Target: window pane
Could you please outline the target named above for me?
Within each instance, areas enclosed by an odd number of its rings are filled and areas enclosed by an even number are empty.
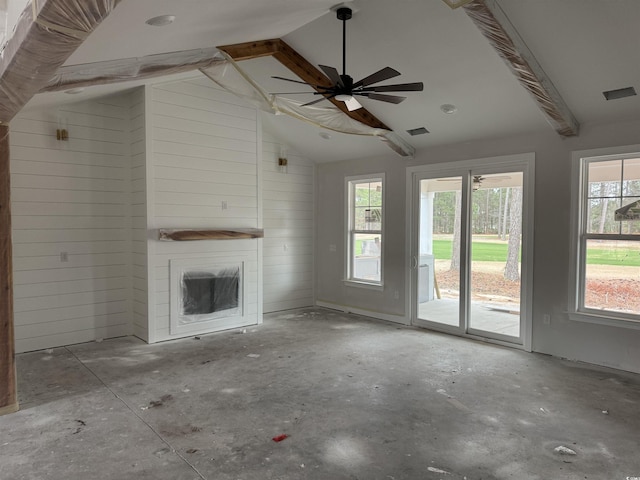
[[[593,162],[588,163],[588,195],[590,198],[599,197],[615,197],[621,194],[620,186],[622,179],[622,160],[607,161]]]
[[[368,210],[368,207],[356,207],[354,213],[354,230],[366,230],[366,220],[365,222],[366,215],[365,210]]]
[[[382,212],[381,208],[372,207],[356,207],[354,213],[354,230],[370,230],[379,231],[381,230]]]
[[[614,216],[615,210],[620,208],[620,200],[613,198],[603,198],[601,199],[592,199],[588,200],[587,223],[587,233],[619,234],[621,222],[615,221]]]
[[[588,308],[630,313],[640,314],[640,262],[640,242],[632,241],[621,241],[587,240],[584,307]]]
[[[620,232],[624,235],[640,235],[640,221],[635,220],[635,221],[620,222]]]
[[[353,261],[353,278],[359,280],[381,282],[381,234],[354,234],[353,241],[354,258]]]
[[[382,182],[370,182],[370,205],[380,207],[382,206]]]
[[[625,160],[623,166],[624,170],[623,181],[623,196],[640,196],[640,158],[635,159],[629,159]]]
[[[370,203],[370,195],[369,183],[355,183],[355,206],[368,206]]]

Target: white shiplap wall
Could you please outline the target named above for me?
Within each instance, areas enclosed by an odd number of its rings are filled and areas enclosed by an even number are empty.
[[[151,135],[151,151],[147,153],[147,173],[152,179],[151,192],[146,197],[151,204],[148,208],[148,228],[152,230],[162,228],[259,228],[258,207],[258,145],[257,114],[255,108],[243,103],[231,94],[223,91],[207,78],[201,77],[195,79],[156,85],[147,89],[148,110],[147,133]],[[245,260],[245,274],[248,280],[247,297],[248,322],[255,324],[261,320],[261,307],[258,303],[259,293],[259,266],[260,240],[229,240],[186,242],[160,242],[150,237],[148,244],[150,283],[153,291],[150,297],[150,342],[176,338],[170,331],[169,278],[169,260],[181,258],[217,259],[224,264],[239,259]]]
[[[268,133],[263,132],[263,159],[263,217],[265,233],[263,254],[264,302],[264,312],[270,312],[313,305],[314,301],[313,278],[314,200],[315,168],[313,162],[287,149],[286,154],[288,162],[287,174],[279,172],[278,161],[282,143]]]
[[[148,299],[147,224],[147,186],[146,163],[146,118],[145,111],[146,107],[144,87],[139,87],[130,94],[129,116],[130,120],[131,192],[131,224],[132,254],[131,261],[132,291],[132,314],[133,334],[148,342]]]
[[[130,291],[130,233],[129,98],[125,95],[63,106],[56,110],[26,110],[11,122],[10,131],[13,231],[14,296],[16,351],[21,352],[129,334],[131,313]],[[60,125],[69,130],[69,141],[56,141],[56,130]]]

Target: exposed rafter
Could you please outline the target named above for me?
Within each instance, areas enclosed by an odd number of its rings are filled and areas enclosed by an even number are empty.
[[[267,56],[272,56],[280,62],[305,82],[329,87],[333,84],[322,72],[309,62],[290,46],[280,39],[270,39],[261,41],[222,46],[217,47],[236,61],[245,60]],[[333,99],[328,99],[346,114],[352,118],[373,128],[392,130],[364,108],[349,112],[344,103]]]
[[[495,0],[475,0],[463,7],[465,11],[507,64],[523,86],[532,96],[550,123],[559,134],[566,137],[579,135],[579,124],[557,90],[504,12]]]
[[[219,61],[215,56],[219,49],[214,47],[203,49],[198,49],[176,52],[150,55],[143,57],[122,59],[61,67],[40,91],[39,93],[61,91],[76,88],[110,84],[135,80],[141,80],[181,73],[207,68]]]
[[[0,122],[8,123],[22,108],[54,75],[58,69],[113,9],[122,0],[90,0],[86,1],[68,0],[35,0],[28,3],[15,28],[13,34],[4,47],[0,61]]]

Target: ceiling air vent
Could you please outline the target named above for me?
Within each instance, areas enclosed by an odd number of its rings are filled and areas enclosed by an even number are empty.
[[[408,130],[407,129],[407,133],[408,133],[412,136],[420,135],[425,134],[430,132],[424,127],[418,127],[420,128],[416,128]]]
[[[637,94],[634,87],[628,87],[614,90],[604,91],[603,94],[607,100],[611,100],[623,98],[631,96],[635,96]]]

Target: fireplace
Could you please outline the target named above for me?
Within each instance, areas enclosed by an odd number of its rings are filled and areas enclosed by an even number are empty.
[[[176,259],[170,261],[170,283],[171,313],[170,326],[171,334],[180,333],[202,333],[218,329],[229,328],[246,324],[244,316],[243,300],[244,262],[240,262],[236,264],[221,264],[211,263],[211,259],[202,260],[190,259]]]
[[[239,302],[239,268],[227,268],[219,272],[205,271],[184,272],[182,276],[182,297],[181,314],[186,316],[205,315],[237,309]]]

